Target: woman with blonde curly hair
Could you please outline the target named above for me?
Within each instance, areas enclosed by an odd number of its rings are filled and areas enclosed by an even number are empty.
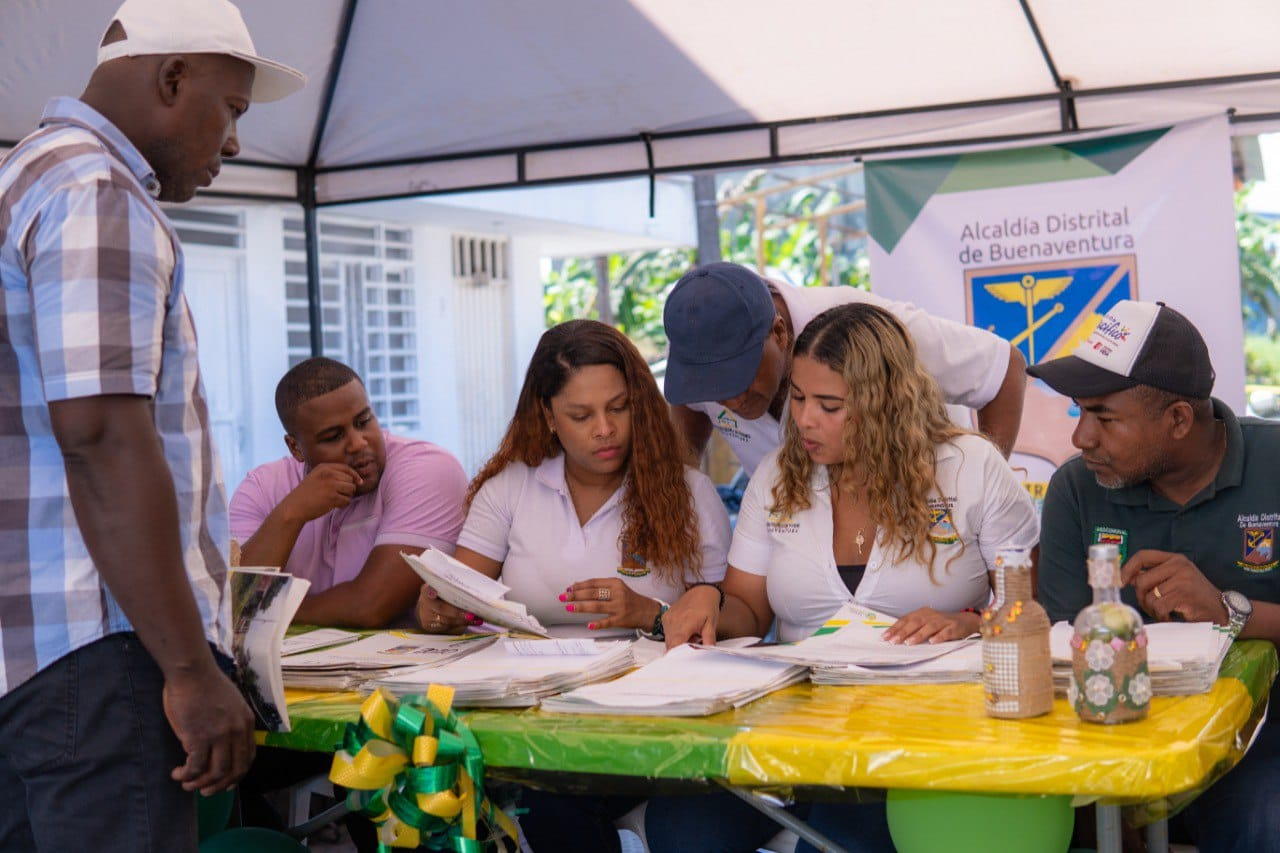
[[[913,341],[895,316],[870,304],[848,304],[825,311],[809,323],[796,341],[790,381],[789,416],[782,445],[760,464],[745,493],[733,539],[723,591],[693,587],[666,615],[667,644],[767,633],[776,616],[779,640],[792,642],[810,635],[849,599],[897,618],[884,639],[909,644],[959,639],[975,632],[990,591],[989,573],[1000,546],[1033,547],[1039,538],[1034,505],[992,442],[950,423],[937,384],[918,362]],[[881,805],[870,808],[815,803],[809,820],[851,851],[891,850]],[[658,824],[685,825],[693,816],[680,812],[704,810],[695,802],[654,801],[646,818],[651,851],[670,849]],[[709,849],[731,849],[711,842]]]
[[[521,602],[556,635],[598,635],[658,627],[667,602],[679,597],[690,583],[721,581],[725,570],[729,528],[726,513],[708,477],[683,465],[684,451],[656,382],[636,347],[614,327],[592,320],[573,320],[546,331],[534,352],[512,419],[498,449],[471,483],[467,494],[468,512],[455,555],[461,562],[511,587],[507,598]],[[417,610],[423,629],[437,633],[458,632],[475,619],[440,600],[425,586]]]

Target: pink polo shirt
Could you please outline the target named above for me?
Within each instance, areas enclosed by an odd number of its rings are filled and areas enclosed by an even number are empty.
[[[447,451],[431,443],[385,433],[386,466],[376,491],[353,500],[350,504],[305,524],[283,570],[311,581],[313,594],[357,577],[374,546],[391,544],[415,548],[431,547],[452,554],[465,517],[463,506],[467,480],[460,463]],[[254,468],[237,489],[230,503],[230,534],[242,543],[252,537],[272,510],[301,482],[306,473],[303,464],[290,456]]]

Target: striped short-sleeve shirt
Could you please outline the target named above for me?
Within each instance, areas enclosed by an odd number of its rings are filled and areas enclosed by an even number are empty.
[[[151,398],[156,429],[175,485],[184,567],[201,614],[207,639],[227,649],[230,604],[224,592],[229,538],[225,490],[210,434],[207,407],[197,365],[195,329],[183,291],[182,257],[177,235],[152,196],[160,190],[154,171],[121,131],[88,105],[68,97],[50,101],[39,128],[0,160],[0,696],[73,650],[131,626],[96,569],[74,518],[63,459],[50,425],[50,402],[118,393]]]

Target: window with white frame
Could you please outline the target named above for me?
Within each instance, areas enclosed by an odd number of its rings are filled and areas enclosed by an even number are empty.
[[[324,353],[349,365],[364,379],[374,411],[384,427],[403,433],[420,429],[417,324],[413,278],[413,232],[409,226],[320,216],[318,223],[319,239],[322,329]],[[287,342],[290,367],[310,356],[310,329],[308,308],[304,226],[301,218],[285,218],[284,230]]]

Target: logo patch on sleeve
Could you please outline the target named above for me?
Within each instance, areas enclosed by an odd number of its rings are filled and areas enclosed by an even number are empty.
[[[1129,531],[1105,526],[1094,526],[1093,544],[1114,544],[1118,546],[1121,566],[1127,561],[1127,547],[1129,535]]]

